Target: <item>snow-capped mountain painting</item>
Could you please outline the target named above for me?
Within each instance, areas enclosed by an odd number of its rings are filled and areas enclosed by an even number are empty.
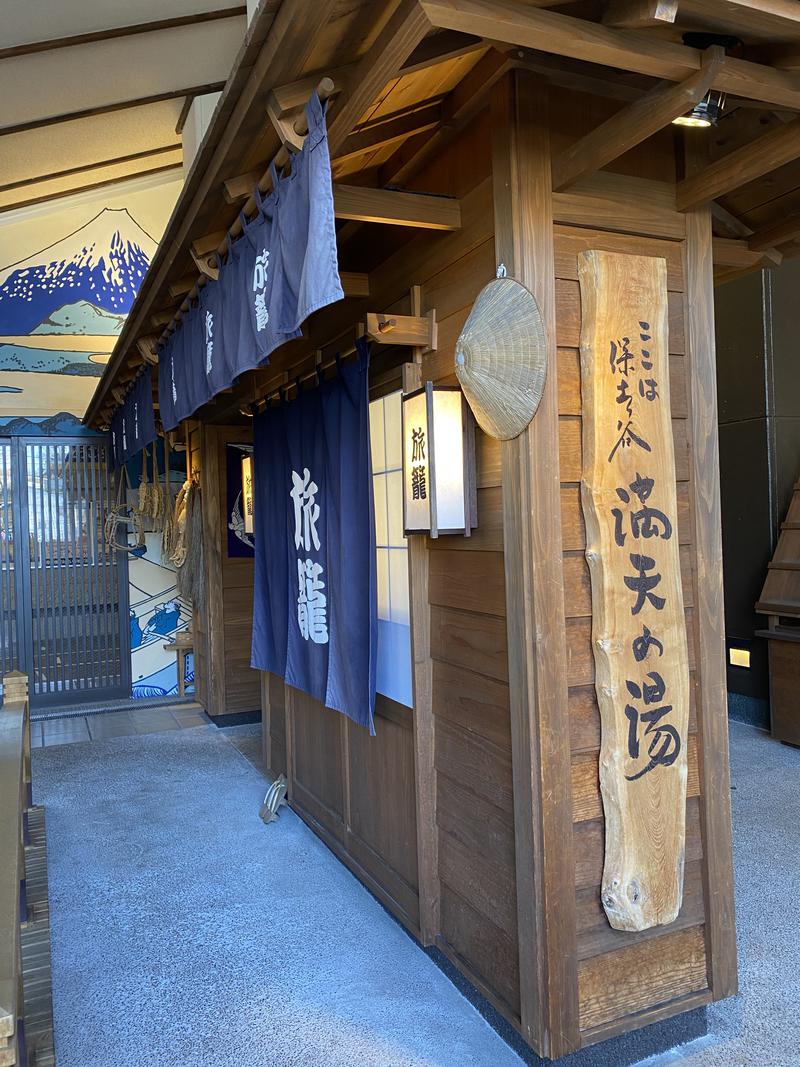
[[[60,411],[81,417],[123,326],[157,245],[126,208],[106,208],[93,212],[83,224],[42,249],[0,268],[0,386],[6,398],[0,397],[0,428],[10,417],[47,418]]]
[[[6,336],[28,334],[61,307],[83,301],[97,308],[119,315],[127,315],[157,245],[125,209],[107,209],[101,211],[79,229],[21,262],[11,264],[0,272],[0,334]]]

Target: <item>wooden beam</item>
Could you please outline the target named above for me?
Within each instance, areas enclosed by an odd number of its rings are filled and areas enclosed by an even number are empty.
[[[800,119],[796,119],[787,125],[775,129],[725,156],[678,183],[676,187],[676,202],[679,210],[686,211],[715,199],[787,163],[794,161],[800,154]]]
[[[688,111],[705,96],[725,58],[724,50],[716,45],[704,52],[702,69],[682,83],[662,83],[563,151],[553,164],[554,189],[561,192],[580,178],[600,169],[654,134]]]
[[[701,68],[702,51],[643,32],[613,28],[555,12],[523,6],[513,0],[420,0],[422,8],[435,26],[467,32],[493,40],[674,81],[683,81]],[[728,58],[715,79],[713,88],[800,111],[800,82],[793,74],[743,60]]]
[[[226,231],[216,231],[193,241],[191,245],[192,256],[199,257],[207,256],[213,253],[226,238]]]
[[[686,212],[686,370],[689,395],[690,465],[690,497],[697,572],[694,618],[697,659],[696,697],[702,773],[701,803],[705,892],[705,932],[707,947],[709,985],[716,1000],[738,992],[731,820],[723,581],[718,436],[711,213],[707,206]]]
[[[168,292],[171,297],[176,299],[190,292],[197,282],[197,278],[195,274],[190,274],[182,277],[168,286]]]
[[[755,251],[760,251],[795,240],[800,237],[800,213],[782,219],[757,231],[748,239],[748,246]]]
[[[604,25],[621,28],[642,28],[674,23],[678,8],[678,0],[610,0],[602,20]]]
[[[384,164],[379,173],[379,184],[383,186],[397,183],[402,184],[412,175],[418,172],[431,157],[442,150],[472,119],[484,107],[492,86],[511,68],[513,62],[509,57],[494,49],[489,49],[461,81],[442,102],[442,124],[428,139],[416,139],[405,144]]]
[[[513,71],[493,88],[490,98],[496,258],[536,296],[546,328],[548,372],[541,404],[530,425],[518,438],[501,443],[514,817],[521,1026],[524,1037],[542,1057],[557,1058],[580,1048],[575,897],[574,874],[571,778],[560,494],[554,246],[547,87],[525,71]]]
[[[334,185],[334,206],[336,217],[367,222],[385,223],[420,228],[442,230],[458,230],[461,225],[460,201],[452,198],[382,189],[371,189],[358,186]]]
[[[331,157],[335,158],[353,129],[384,86],[399,73],[404,63],[422,41],[430,29],[430,23],[417,0],[403,0],[367,53],[355,66],[350,89],[342,94],[334,103],[328,125],[328,138]]]
[[[344,146],[333,161],[334,165],[372,151],[405,141],[418,134],[437,127],[442,122],[442,106],[438,101],[410,111],[384,117],[356,128],[347,139]]]
[[[365,273],[349,272],[342,271],[340,274],[340,280],[345,296],[353,298],[367,298],[370,294],[370,288],[369,275]]]

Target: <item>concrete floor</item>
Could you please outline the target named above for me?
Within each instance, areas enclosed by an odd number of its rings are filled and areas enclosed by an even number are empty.
[[[34,798],[47,806],[55,999],[56,1050],[59,1067],[229,1067],[507,1067],[522,1063],[442,974],[298,819],[284,808],[278,823],[266,827],[257,817],[266,782],[261,773],[258,727],[219,729],[205,725],[182,730],[61,745],[55,739],[34,754]],[[709,1008],[710,1036],[645,1063],[650,1067],[798,1067],[800,1063],[800,943],[796,914],[800,891],[800,751],[781,746],[759,731],[733,723],[731,741],[741,995]]]
[[[267,827],[257,816],[267,781],[244,754],[254,755],[252,732],[234,730],[230,739],[214,726],[38,748],[34,753],[34,795],[47,808],[56,1056],[59,1067],[405,1067],[519,1067],[519,1059],[461,994],[297,817],[283,808],[278,822]]]

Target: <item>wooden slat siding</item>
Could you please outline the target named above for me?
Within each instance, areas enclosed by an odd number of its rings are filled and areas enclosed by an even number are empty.
[[[591,593],[584,556],[585,530],[580,502],[581,454],[581,407],[579,362],[580,294],[575,287],[578,251],[593,248],[661,256],[667,260],[670,313],[670,383],[674,400],[673,415],[678,503],[678,530],[687,614],[693,620],[697,598],[694,525],[690,508],[691,474],[687,330],[681,322],[688,302],[684,297],[686,278],[682,241],[663,239],[663,229],[657,221],[651,229],[656,236],[634,236],[556,226],[556,281],[560,312],[558,320],[561,505],[564,540],[564,576],[566,608],[572,780],[576,841],[576,872],[578,919],[590,908],[598,923],[588,930],[579,925],[578,952],[581,959],[581,1042],[589,1043],[617,1031],[646,1024],[654,1010],[669,1015],[681,1010],[682,999],[706,988],[698,976],[706,961],[695,952],[688,967],[677,955],[673,956],[660,984],[659,947],[688,929],[695,938],[706,919],[705,902],[693,881],[680,917],[672,927],[649,930],[645,936],[613,932],[603,915],[600,900],[605,833],[598,772],[600,724],[594,685],[594,662],[591,646]],[[692,672],[687,815],[687,862],[700,863],[694,870],[699,876],[704,868],[700,839],[701,772],[698,739],[698,646],[690,637],[689,658]],[[605,976],[614,974],[603,963],[637,947],[644,953],[639,978],[644,994],[631,1008],[617,999],[615,981],[605,977],[592,994],[590,962]]]
[[[547,332],[549,373],[536,417],[516,440],[502,443],[506,584],[512,742],[522,1032],[539,1054],[555,1058],[577,1049],[580,1045],[574,899],[562,889],[571,880],[573,867],[567,693],[558,468],[541,460],[557,454],[556,308],[547,87],[525,72],[514,71],[493,88],[490,101],[496,258],[537,297]]]
[[[558,279],[556,283],[556,291],[558,342],[559,348],[571,348],[578,349],[580,344],[581,306],[579,283]],[[685,351],[685,330],[683,293],[672,291],[668,295],[669,355],[682,355]]]
[[[664,929],[656,927],[636,933],[613,930],[609,925],[601,904],[601,898],[595,886],[577,892],[578,939],[578,955],[581,960],[602,955],[644,941],[662,937]],[[671,932],[701,925],[704,918],[704,900],[702,860],[694,860],[686,863],[683,904],[677,920],[669,926]]]
[[[732,848],[723,590],[717,411],[711,214],[708,207],[687,212],[686,270],[689,401],[693,448],[691,458],[691,499],[695,533],[698,602],[693,616],[700,664],[698,710],[703,798],[702,810],[706,865],[706,932],[709,961],[709,983],[715,1000],[730,996],[738,990]],[[703,165],[700,159],[689,159],[690,170]]]
[[[508,683],[508,645],[505,618],[491,616],[480,616],[470,612],[459,611],[432,606],[430,614],[431,620],[431,654],[433,659],[458,668],[466,668],[500,681]]]
[[[594,684],[594,670],[591,640],[591,619],[585,618],[567,619],[567,643],[568,683],[570,687]],[[696,665],[696,647],[694,642],[690,641],[688,647],[690,672]],[[686,609],[687,626],[693,625],[694,609]]]
[[[569,692],[571,747],[573,758],[579,753],[583,754],[591,752],[599,753],[601,738],[601,723],[594,684],[584,686],[572,687]],[[696,691],[697,681],[696,672],[690,672],[690,701],[689,734],[697,733],[697,702]]]
[[[514,876],[514,827],[507,814],[477,797],[470,791],[452,783],[438,809],[440,873],[442,881],[453,888],[481,914],[494,916],[498,927],[514,940],[517,936],[516,907],[516,890]],[[494,861],[499,854],[506,861],[498,866]]]
[[[575,886],[577,892],[591,889],[597,892],[599,904],[599,887],[601,883],[604,858],[605,838],[604,821],[601,819],[576,824],[574,830],[576,863],[575,868]],[[700,813],[700,797],[696,796],[687,798],[686,849],[686,863],[702,859],[703,853]]]
[[[598,767],[598,752],[576,754],[571,765],[573,816],[575,823],[602,818],[603,813],[602,799],[600,793]],[[697,734],[689,734],[686,740],[688,752],[688,765],[687,796],[696,796],[700,794],[700,784]]]
[[[570,414],[581,415],[580,368],[580,358],[578,348],[561,347],[558,353],[559,391],[559,414],[564,415]],[[684,355],[674,354],[670,358],[670,376],[671,406],[673,418],[688,418],[688,404],[685,359]]]
[[[561,494],[561,505],[563,544],[564,551],[582,551],[586,548],[585,528],[580,501],[580,490],[578,485],[562,483]],[[693,527],[690,509],[690,484],[686,482],[677,482],[678,524],[677,534],[681,545],[691,544],[693,537]]]
[[[580,1020],[582,1030],[594,1028],[651,1007],[706,988],[706,967],[704,927],[699,925],[690,929],[666,933],[661,937],[654,937],[608,953],[583,960],[579,966],[580,1002]]]
[[[519,996],[516,978],[518,971],[518,943],[483,915],[479,913],[453,888],[444,883],[441,898],[441,937],[439,946],[446,956],[454,962],[501,1013],[519,1026],[518,1004]],[[477,971],[474,963],[481,960],[482,972]]]

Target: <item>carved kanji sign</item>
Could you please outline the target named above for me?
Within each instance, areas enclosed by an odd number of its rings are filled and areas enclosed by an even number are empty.
[[[688,653],[680,565],[668,353],[666,262],[661,259],[589,250],[578,256],[582,303],[581,366],[583,413],[583,464],[582,497],[592,592],[592,630],[596,689],[602,724],[600,779],[606,825],[606,846],[601,900],[610,923],[615,929],[640,930],[674,921],[680,911],[683,889],[689,697]]]

